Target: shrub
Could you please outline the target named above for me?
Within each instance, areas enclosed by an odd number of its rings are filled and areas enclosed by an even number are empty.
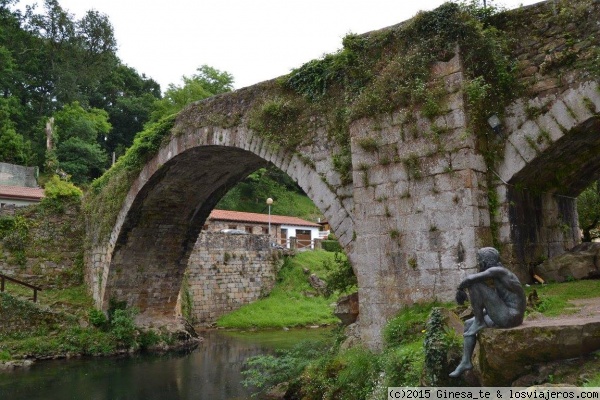
[[[356,347],[335,355],[327,355],[310,364],[302,375],[301,380],[301,394],[303,399],[366,399],[373,390],[379,370],[378,356],[370,351],[360,347]]]
[[[397,316],[390,320],[384,329],[383,334],[385,343],[388,347],[392,347],[411,342],[420,337],[425,328],[426,322],[433,304],[425,304],[421,305],[417,304],[410,307],[404,308],[399,312]]]
[[[323,250],[330,252],[339,253],[337,252],[342,252],[342,249],[340,245],[337,241],[338,240],[323,240],[322,242],[322,246]]]
[[[11,356],[9,352],[5,350],[1,350],[3,351],[0,351],[0,361],[7,361],[11,360]]]
[[[151,347],[156,345],[162,341],[161,335],[155,331],[151,330],[141,332],[139,338],[138,342],[141,349],[147,349]]]
[[[104,329],[107,328],[108,324],[108,320],[103,312],[100,310],[94,308],[89,310],[88,315],[89,322],[94,326],[98,328]]]
[[[127,347],[133,347],[137,344],[136,339],[137,330],[134,323],[134,317],[135,311],[118,309],[114,311],[111,320],[111,332],[114,337],[119,343],[121,345]]]
[[[8,250],[15,252],[16,257],[18,252],[23,252],[29,241],[29,228],[28,221],[22,216],[17,216],[13,218],[2,218],[0,226],[0,238],[2,238],[4,244]]]
[[[45,198],[41,201],[45,201],[48,199],[59,199],[63,200],[70,199],[75,199],[79,200],[82,196],[83,192],[77,187],[73,184],[69,182],[60,179],[57,175],[53,175],[47,182],[44,189]]]
[[[444,321],[444,317],[442,313],[442,308],[437,307],[432,309],[431,313],[426,326],[427,328],[424,343],[425,361],[424,359],[425,372],[428,384],[432,386],[446,386],[457,383],[455,379],[449,378],[448,374],[452,371],[452,365],[455,365],[460,357],[462,346],[462,340],[452,329],[448,329]]]
[[[241,373],[244,377],[242,384],[247,387],[253,386],[257,388],[262,392],[284,382],[290,382],[298,379],[305,367],[313,360],[321,356],[326,350],[329,344],[325,341],[318,342],[312,341],[302,341],[288,350],[280,350],[274,355],[261,355],[248,358],[245,363],[245,370]]]
[[[391,387],[407,386],[411,386],[415,387],[419,385],[424,363],[424,355],[421,341],[418,340],[411,343],[389,349],[382,357],[382,366],[385,373],[387,385]]]
[[[343,293],[347,292],[353,289],[357,286],[357,279],[349,260],[341,253],[336,252],[333,261],[328,260],[323,263],[324,266],[329,272],[325,278],[327,285],[327,294],[329,295],[336,291]]]

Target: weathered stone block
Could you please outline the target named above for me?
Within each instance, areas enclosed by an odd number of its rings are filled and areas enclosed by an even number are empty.
[[[507,182],[519,171],[526,165],[526,162],[511,142],[507,141],[505,145],[504,152],[504,158],[505,162],[502,163],[497,171],[502,181]]]
[[[485,329],[480,332],[478,339],[478,344],[473,359],[476,373],[482,386],[510,386],[512,382],[529,371],[536,364],[550,361],[561,360],[584,356],[600,348],[600,318],[594,318],[587,320],[574,320],[567,322],[557,323],[553,321],[526,321],[519,327],[508,329]]]
[[[551,114],[557,122],[563,129],[568,130],[574,127],[577,121],[574,118],[572,114],[569,109],[564,102],[559,100],[555,102],[550,111]]]

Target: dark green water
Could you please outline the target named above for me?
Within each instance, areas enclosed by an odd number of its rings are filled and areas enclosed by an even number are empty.
[[[250,398],[251,391],[241,385],[241,371],[244,361],[251,356],[268,353],[278,348],[288,348],[302,340],[321,338],[329,332],[322,330],[293,330],[285,331],[242,333],[224,332],[207,332],[200,335],[206,338],[198,348],[190,352],[161,355],[141,355],[113,358],[97,358],[45,361],[36,363],[29,369],[0,374],[0,400],[58,400],[79,399],[102,400],[135,399],[193,399],[212,400],[229,399],[233,400]]]

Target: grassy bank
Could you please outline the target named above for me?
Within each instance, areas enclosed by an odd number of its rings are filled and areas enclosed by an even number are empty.
[[[38,293],[38,303],[30,302],[31,291],[7,281],[5,293],[0,293],[0,317],[4,323],[0,328],[0,361],[29,358],[38,359],[56,358],[76,356],[88,356],[109,355],[146,349],[158,346],[167,346],[176,343],[171,334],[165,332],[143,331],[137,328],[134,323],[135,311],[115,308],[110,311],[108,317],[93,308],[93,302],[83,285],[64,289],[45,290]]]
[[[443,364],[455,366],[462,353],[462,337],[445,329],[441,322],[444,308],[459,311],[454,304],[438,304],[428,303],[405,308],[388,322],[383,332],[384,346],[381,352],[372,352],[360,346],[347,349],[339,345],[344,339],[343,334],[325,343],[303,343],[293,349],[274,355],[254,357],[248,363],[249,368],[244,374],[246,378],[245,383],[266,392],[284,381],[296,397],[307,400],[316,399],[374,399],[385,398],[387,386],[460,386],[460,382],[447,382],[448,371],[442,369]],[[535,289],[539,299],[536,306],[528,309],[528,315],[539,314],[547,316],[558,316],[575,312],[576,308],[570,300],[600,298],[600,280],[588,280],[526,287],[526,294],[531,294]],[[597,386],[600,381],[600,351],[582,360],[579,366],[570,370],[560,371],[560,375],[549,377],[549,383],[575,382],[580,386]]]
[[[570,303],[570,300],[586,299],[600,297],[600,280],[582,280],[562,283],[552,283],[541,285],[535,285],[527,287],[526,291],[529,296],[535,289],[539,298],[539,302],[536,307],[536,311],[541,313],[546,316],[552,317],[560,315],[573,313],[577,311],[577,307]]]
[[[319,295],[310,285],[308,279],[309,275],[304,272],[305,267],[322,279],[330,273],[334,261],[335,253],[323,251],[306,251],[286,258],[280,271],[274,288],[268,296],[253,303],[246,305],[235,311],[220,318],[217,322],[217,327],[242,329],[257,328],[278,328],[313,325],[332,324],[340,321],[333,315],[333,304],[337,300],[338,294],[327,296]]]

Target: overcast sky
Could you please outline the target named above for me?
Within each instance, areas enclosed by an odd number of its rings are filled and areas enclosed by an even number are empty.
[[[443,0],[188,0],[151,1],[145,0],[59,0],[59,4],[79,19],[88,10],[93,9],[108,15],[114,29],[118,45],[118,55],[123,62],[157,81],[164,92],[170,82],[180,86],[182,75],[191,76],[199,66],[206,64],[234,75],[236,89],[283,75],[309,61],[340,49],[342,38],[349,33],[363,33],[396,24],[412,17],[420,10],[431,10],[442,4]],[[539,0],[488,0],[489,3],[511,8],[535,3]],[[43,0],[21,0],[22,5],[36,2],[42,4]]]

